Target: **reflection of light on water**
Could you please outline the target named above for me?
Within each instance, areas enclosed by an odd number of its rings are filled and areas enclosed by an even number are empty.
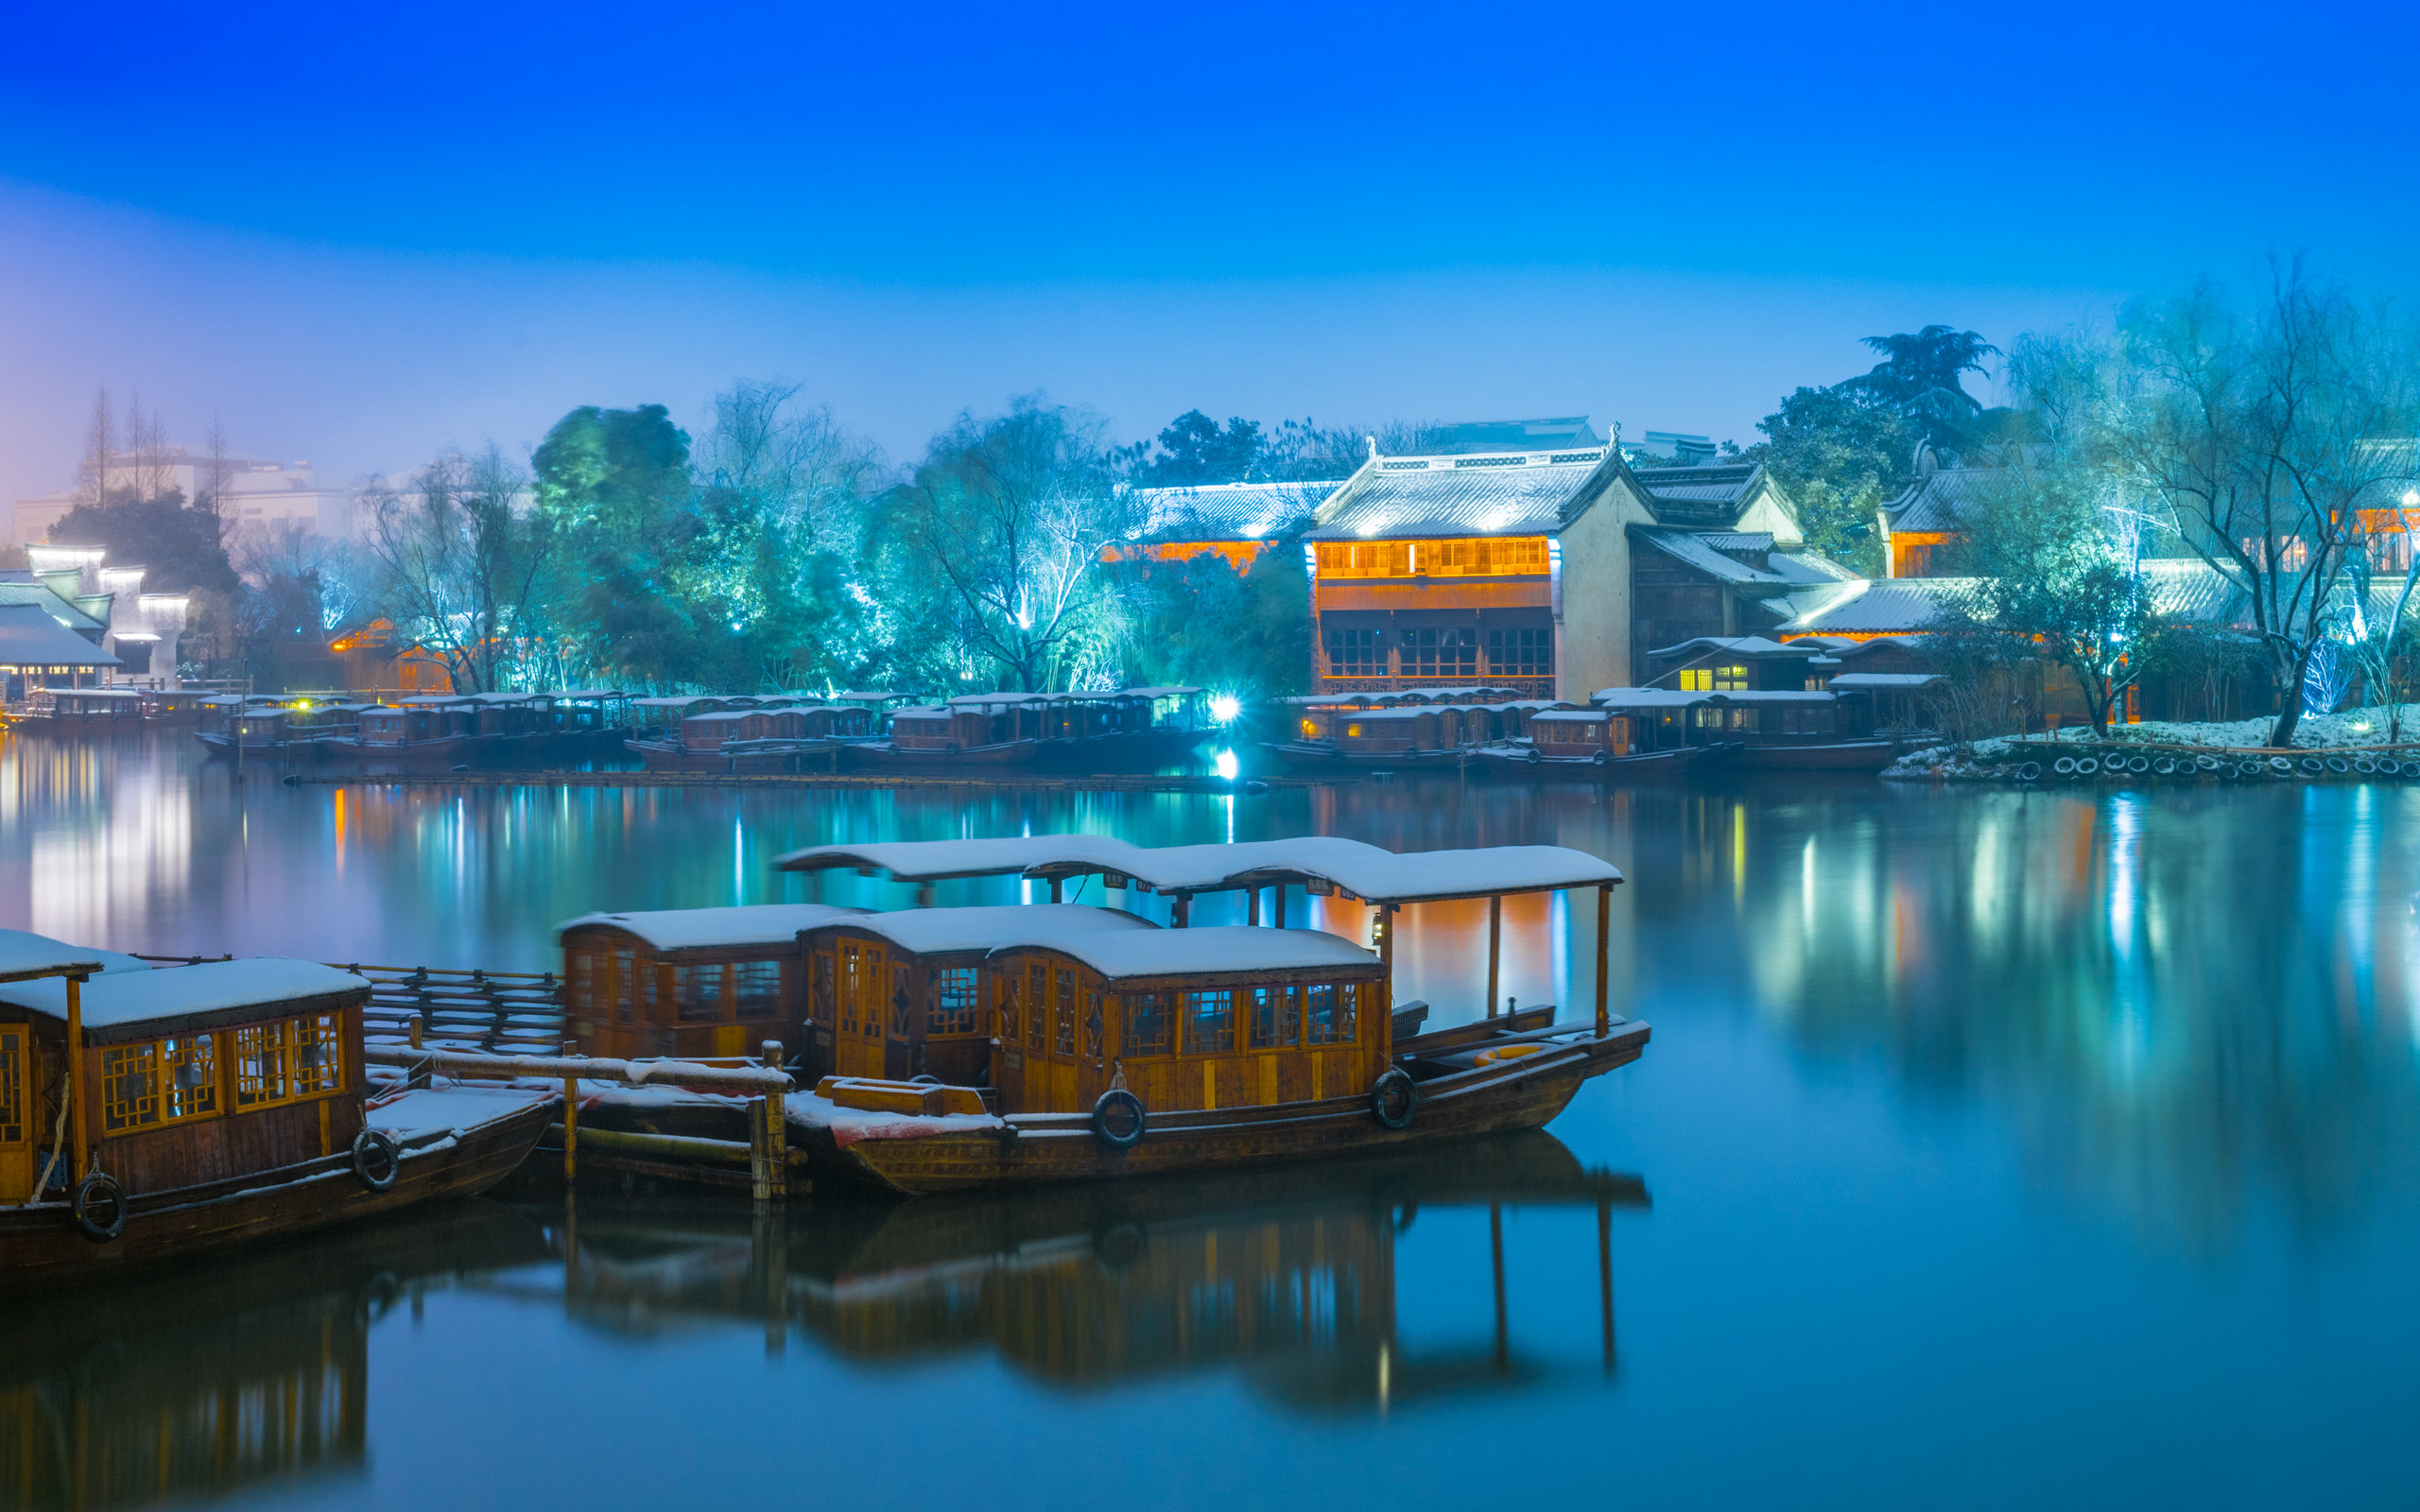
[[[2142,1068],[2148,1048],[2147,987],[2140,971],[2136,935],[2139,913],[2139,870],[2144,799],[2132,793],[2119,793],[2111,799],[2111,838],[2107,886],[2111,954],[2118,974],[2112,1000],[2111,1054],[2113,1068],[2120,1080],[2132,1080]]]
[[[1816,841],[1810,833],[1804,846],[1801,864],[1802,930],[1806,937],[1806,949],[1812,949],[1816,919],[1816,884],[1817,872]]]
[[[1214,756],[1214,767],[1217,775],[1223,780],[1233,780],[1237,776],[1239,769],[1238,758],[1233,749],[1221,749]]]

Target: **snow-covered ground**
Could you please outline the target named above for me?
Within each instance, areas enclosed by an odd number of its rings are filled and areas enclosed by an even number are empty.
[[[2160,721],[2111,725],[2110,743],[2203,747],[2252,751],[2265,747],[2273,719],[2269,716],[2228,722],[2181,722]],[[1964,746],[1954,744],[1920,748],[1901,757],[1881,774],[1894,778],[1997,780],[2006,776],[1996,768],[2016,753],[2010,740],[1994,738]],[[2296,748],[2334,748],[2387,745],[2392,727],[2387,708],[2373,706],[2323,715],[2306,715],[2298,722],[2293,742]],[[2420,744],[2420,705],[2402,705],[2400,711],[2400,741],[2407,746]],[[2090,745],[2097,739],[2091,729],[2085,725],[2029,738],[2031,747],[2047,740]]]

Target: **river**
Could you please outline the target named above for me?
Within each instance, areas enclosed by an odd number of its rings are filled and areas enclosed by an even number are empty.
[[[1438,779],[1224,797],[292,786],[199,763],[180,742],[0,741],[0,922],[117,949],[532,970],[553,966],[551,926],[582,912],[806,899],[810,882],[769,869],[779,850],[819,841],[1094,831],[1150,844],[1335,833],[1399,849],[1555,842],[1615,861],[1614,1007],[1655,1026],[1642,1060],[1587,1087],[1546,1135],[1456,1160],[1257,1173],[1213,1182],[930,1208],[823,1193],[771,1222],[734,1207],[583,1196],[575,1223],[540,1191],[437,1211],[123,1292],[92,1292],[0,1314],[0,1504],[368,1507],[1616,1505],[1639,1507],[2408,1506],[2420,1482],[2420,1178],[2419,788],[2336,785],[2036,791],[1778,781],[1709,791],[1612,791]],[[1590,1009],[1593,910],[1526,899],[1507,906],[1507,993]],[[1410,909],[1400,931],[1398,993],[1468,1018],[1483,989],[1484,909]],[[823,900],[905,907],[908,888],[836,876]],[[1008,901],[1015,883],[945,885],[940,902]]]

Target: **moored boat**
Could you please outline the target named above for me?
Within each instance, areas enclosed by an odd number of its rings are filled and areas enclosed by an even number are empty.
[[[502,1179],[529,1153],[556,1101],[554,1093],[518,1090],[404,1090],[372,1100],[363,1070],[361,1011],[370,985],[355,974],[311,963],[270,958],[148,970],[130,958],[82,952],[92,967],[0,988],[0,1063],[17,1074],[0,1080],[0,1292],[28,1292],[75,1285],[366,1217],[435,1196],[475,1194]],[[56,943],[18,935],[10,943],[37,950]]]
[[[782,858],[784,869],[860,868],[912,882],[1004,873],[1061,884],[1075,876],[1171,895],[1177,929],[1066,931],[1046,919],[1002,919],[971,983],[978,1020],[992,1028],[988,1057],[976,1085],[837,1075],[788,1100],[795,1138],[820,1170],[915,1194],[1187,1171],[1427,1144],[1542,1125],[1562,1110],[1583,1081],[1637,1058],[1651,1032],[1607,1011],[1606,919],[1617,870],[1584,853],[1549,846],[1398,854],[1336,837],[1151,850],[1088,835],[816,847]],[[1485,1018],[1398,1040],[1392,989],[1393,916],[1413,904],[1485,898],[1491,902],[1489,1008],[1494,1005],[1502,897],[1580,887],[1598,891],[1598,1011],[1592,1023]],[[1377,951],[1321,931],[1284,928],[1285,889],[1299,885],[1310,894],[1373,904]],[[1194,896],[1243,889],[1256,921],[1261,891],[1276,889],[1276,925],[1184,928]],[[820,1023],[850,1013],[839,971],[811,970],[809,1012]],[[938,1007],[934,988],[920,1001],[894,978],[901,1010]]]
[[[845,754],[852,769],[878,771],[936,771],[982,766],[1026,766],[1077,772],[1147,770],[1184,758],[1214,732],[1203,707],[1204,689],[1186,686],[1152,686],[1103,692],[1037,693],[1006,692],[960,696],[941,704],[897,709],[891,713],[889,739],[852,745]]]
[[[1599,710],[1558,710],[1539,713],[1530,720],[1527,739],[1498,742],[1478,747],[1476,753],[1491,770],[1515,775],[1610,782],[1670,780],[1685,775],[1689,767],[1711,753],[1709,747],[1679,745],[1659,748],[1636,745],[1637,725],[1631,715]]]
[[[1573,707],[1556,699],[1518,697],[1508,688],[1412,688],[1381,694],[1313,696],[1289,699],[1294,729],[1288,740],[1264,743],[1262,749],[1280,764],[1295,769],[1465,767],[1484,746],[1524,738],[1531,722],[1542,714]]]

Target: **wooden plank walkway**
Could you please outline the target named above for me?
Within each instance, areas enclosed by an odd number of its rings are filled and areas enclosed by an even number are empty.
[[[1211,775],[1066,775],[994,772],[980,775],[899,774],[744,774],[666,771],[540,772],[456,772],[415,774],[289,774],[282,780],[289,785],[478,787],[545,786],[586,788],[793,788],[852,790],[887,790],[907,787],[1041,791],[1128,792],[1228,795],[1245,791],[1247,782],[1268,788],[1300,788],[1366,781],[1367,773],[1309,776],[1288,775],[1226,779]]]

